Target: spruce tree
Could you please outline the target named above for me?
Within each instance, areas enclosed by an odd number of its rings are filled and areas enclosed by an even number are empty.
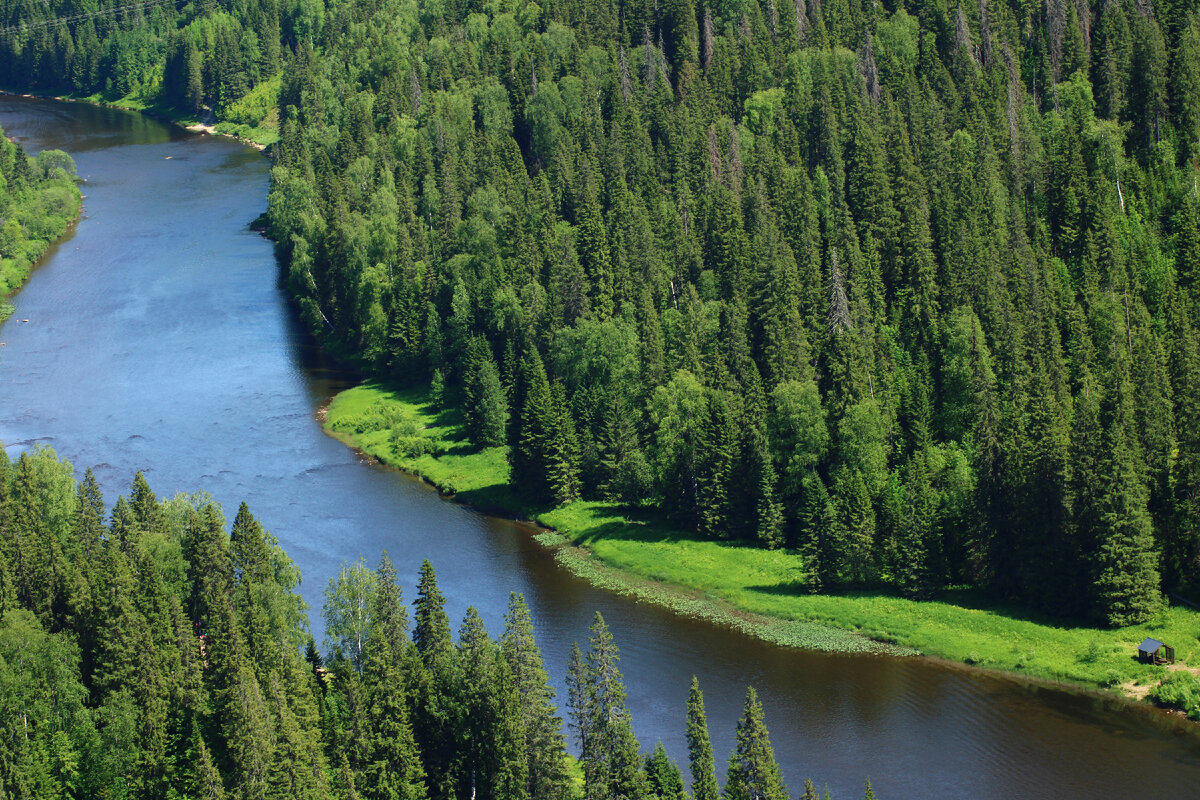
[[[715,763],[707,723],[703,696],[697,678],[693,675],[687,702],[687,721],[686,736],[688,747],[690,772],[692,777],[691,788],[693,800],[717,800],[719,792],[715,769]]]
[[[649,789],[653,796],[661,800],[683,800],[687,797],[680,768],[668,756],[660,740],[651,754],[646,757],[644,767],[647,777]]]
[[[508,666],[520,705],[520,727],[523,737],[523,756],[526,764],[527,794],[530,800],[554,800],[567,792],[568,778],[565,771],[566,753],[561,721],[553,704],[555,695],[542,662],[542,658],[535,642],[532,619],[523,597],[515,593],[510,595],[505,630],[500,642],[500,652]]]
[[[507,441],[508,403],[490,347],[483,336],[474,336],[468,347],[463,382],[464,417],[468,436],[480,447],[491,447],[503,445]]]
[[[785,800],[788,796],[782,780],[764,721],[762,707],[753,688],[748,687],[743,712],[736,729],[736,744],[728,766],[724,797],[728,800]]]
[[[544,502],[553,498],[553,490],[547,479],[547,459],[554,430],[555,406],[541,356],[531,346],[522,362],[522,377],[523,397],[516,445],[509,450],[513,484],[538,502]]]
[[[372,800],[423,800],[426,796],[424,781],[425,777],[410,720],[403,678],[398,669],[392,646],[392,632],[385,629],[383,620],[372,620],[368,649],[362,677],[367,696],[367,727],[364,731],[366,760],[355,788],[363,797]]]
[[[491,640],[477,611],[471,606],[462,624],[459,636],[459,659],[462,669],[463,696],[458,758],[459,796],[491,800],[506,799],[517,800],[527,796],[527,763],[524,756],[520,701],[511,672],[495,644]]]
[[[1160,578],[1152,526],[1146,507],[1146,489],[1135,457],[1139,449],[1131,436],[1132,386],[1127,376],[1115,387],[1112,416],[1105,440],[1108,457],[1108,483],[1104,486],[1099,516],[1095,560],[1095,613],[1109,625],[1123,626],[1145,621],[1161,608]]]
[[[430,797],[435,800],[454,797],[456,779],[454,767],[457,756],[458,734],[462,720],[461,692],[462,688],[458,662],[450,633],[449,621],[444,609],[445,599],[438,587],[433,569],[427,560],[422,563],[415,602],[413,640],[424,668],[420,677],[414,704],[413,727],[420,750]]]
[[[402,604],[401,589],[398,584],[396,570],[385,550],[381,556],[376,572],[375,590],[372,596],[369,610],[372,636],[386,639],[394,661],[401,670],[414,668],[408,663],[408,651],[414,647],[408,636],[408,611]],[[406,680],[409,676],[402,675]]]
[[[714,539],[732,538],[730,529],[732,524],[730,494],[739,455],[738,432],[730,401],[722,391],[709,394],[707,405],[707,414],[701,425],[699,445],[697,449],[697,483],[700,533]]]
[[[563,384],[557,380],[551,388],[551,413],[543,457],[546,476],[545,481],[554,505],[563,505],[578,499],[581,493],[579,444]]]
[[[436,575],[432,566],[428,560],[424,560],[421,566],[415,603],[413,640],[427,668],[433,669],[437,665],[450,657],[453,647],[450,631],[449,621],[444,609],[446,599],[438,587]]]
[[[648,796],[647,780],[638,753],[638,744],[633,732],[630,715],[625,705],[625,689],[617,666],[619,652],[601,615],[598,611],[590,630],[589,649],[585,662],[573,657],[573,672],[577,673],[572,684],[572,706],[581,735],[581,760],[584,773],[584,792],[586,800],[614,797],[622,797],[639,800]]]

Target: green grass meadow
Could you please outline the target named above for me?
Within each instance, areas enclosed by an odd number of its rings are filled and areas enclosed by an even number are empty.
[[[553,530],[538,536],[545,543],[557,546],[562,564],[599,585],[663,605],[692,616],[709,618],[777,643],[825,650],[920,653],[983,668],[1095,688],[1133,684],[1154,685],[1167,676],[1167,669],[1137,663],[1136,645],[1149,635],[1174,646],[1180,662],[1200,666],[1200,613],[1179,607],[1168,608],[1149,623],[1117,630],[1073,625],[997,604],[974,590],[951,591],[924,603],[872,591],[814,595],[804,591],[801,555],[703,540],[669,527],[650,511],[584,500],[553,509],[530,507],[507,488],[506,448],[475,449],[465,438],[457,411],[434,409],[426,389],[392,390],[372,382],[340,393],[328,408],[324,426],[332,435],[390,465],[420,475],[443,492],[480,509],[533,520]]]

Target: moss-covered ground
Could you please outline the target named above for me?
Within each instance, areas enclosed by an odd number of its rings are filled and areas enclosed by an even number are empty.
[[[421,475],[445,494],[483,510],[534,520],[551,529],[538,538],[558,548],[558,558],[564,565],[595,583],[699,617],[710,618],[782,644],[830,650],[914,652],[1044,680],[1060,681],[1094,688],[1155,685],[1167,675],[1164,668],[1138,664],[1135,646],[1149,635],[1173,645],[1182,664],[1200,665],[1200,612],[1173,606],[1146,624],[1115,630],[1045,618],[997,603],[973,590],[948,591],[929,601],[914,601],[876,591],[809,595],[802,584],[800,555],[703,540],[670,527],[651,511],[583,500],[555,509],[531,507],[507,487],[506,448],[476,449],[466,440],[457,411],[436,409],[425,389],[394,390],[368,383],[340,393],[326,410],[325,426],[334,436],[392,466]]]

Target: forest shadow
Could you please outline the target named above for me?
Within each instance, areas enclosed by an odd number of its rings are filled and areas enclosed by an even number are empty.
[[[585,534],[576,537],[577,543],[586,544],[603,539],[652,543],[706,542],[711,540],[697,533],[681,530],[669,522],[664,515],[648,508],[619,504],[581,504],[570,509],[572,521],[578,523],[572,527],[588,530]],[[732,547],[742,547],[742,542],[728,541],[721,544]]]
[[[1066,630],[1082,627],[1094,627],[1094,623],[1084,618],[1052,615],[998,599],[983,589],[975,587],[953,587],[935,592],[924,598],[913,602],[934,603],[987,613],[1010,620],[1031,623],[1046,627]],[[813,593],[803,581],[786,581],[775,584],[746,586],[747,591],[774,596],[798,596],[815,595],[865,601],[907,599],[901,592],[884,587],[860,586],[840,586]]]

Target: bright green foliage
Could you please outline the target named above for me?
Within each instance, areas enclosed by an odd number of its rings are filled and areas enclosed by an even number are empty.
[[[327,588],[325,594],[324,616],[326,627],[327,648],[336,656],[348,659],[360,671],[365,661],[367,639],[370,629],[370,608],[376,589],[376,576],[361,560],[353,564],[343,564],[336,577]]]
[[[8,140],[0,130],[0,324],[16,310],[4,298],[13,293],[28,279],[32,267],[56,239],[61,236],[78,215],[81,204],[81,193],[75,183],[76,177],[75,165],[70,156],[59,150],[47,150],[30,159],[20,144]]]
[[[11,797],[66,797],[80,774],[82,749],[94,735],[84,703],[88,693],[79,678],[79,650],[68,634],[48,634],[31,613],[22,608],[7,612],[0,622],[0,738],[4,743],[5,756],[0,761],[0,791]]]

